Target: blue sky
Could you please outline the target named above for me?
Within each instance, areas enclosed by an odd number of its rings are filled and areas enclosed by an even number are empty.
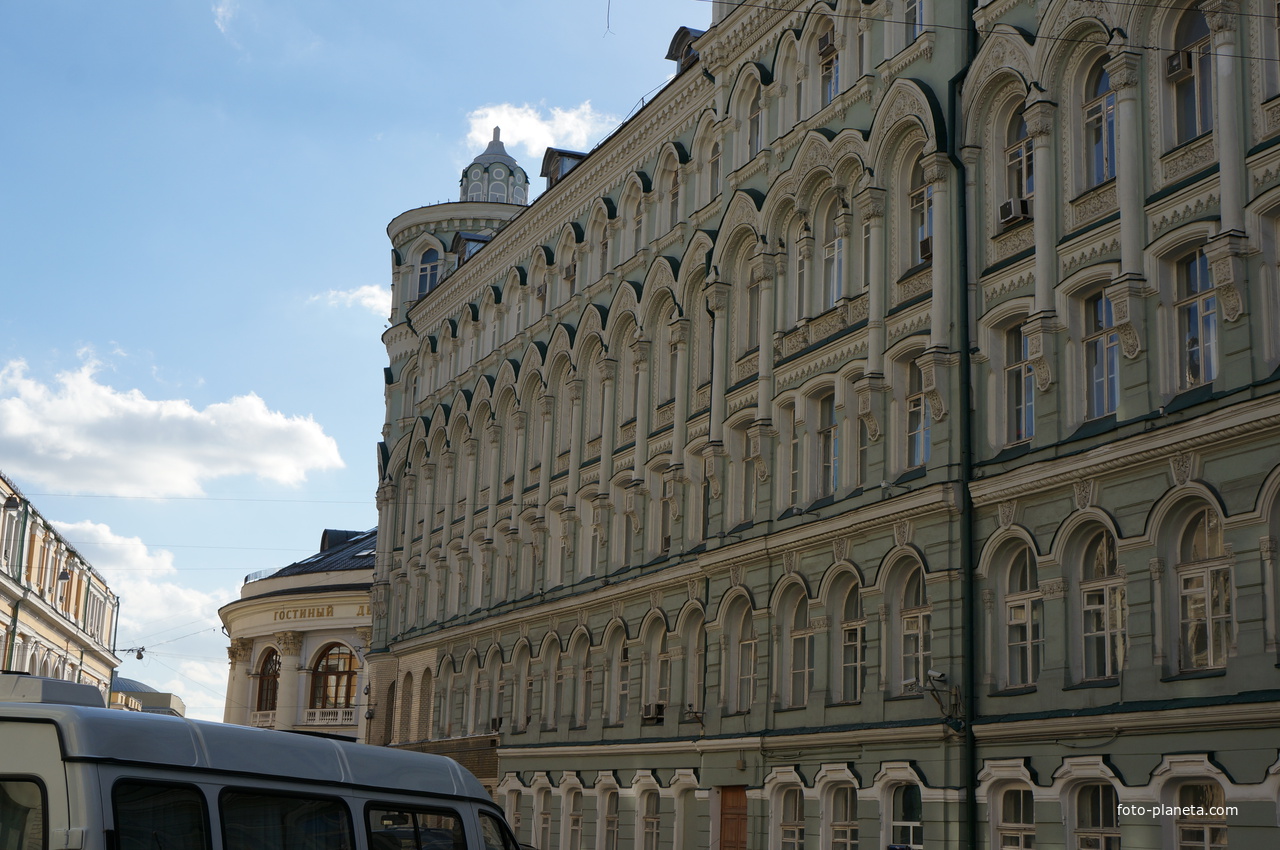
[[[697,0],[560,0],[488,3],[231,0],[99,3],[9,0],[0,4],[0,373],[0,466],[124,596],[119,646],[148,646],[143,662],[129,657],[120,672],[182,695],[193,716],[220,718],[227,666],[215,608],[236,595],[245,574],[286,564],[315,551],[323,527],[365,529],[375,525],[376,445],[383,419],[382,375],[390,250],[384,225],[403,210],[456,197],[460,170],[484,145],[494,123],[538,190],[542,148],[549,144],[587,149],[672,74],[665,49],[678,26],[706,27],[711,4]]]

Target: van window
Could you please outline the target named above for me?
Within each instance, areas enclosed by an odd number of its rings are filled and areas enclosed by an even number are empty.
[[[354,850],[354,833],[348,809],[341,799],[263,793],[262,789],[224,789],[220,798],[224,850]]]
[[[496,816],[481,810],[480,817],[482,836],[485,850],[519,850],[517,843],[503,823]]]
[[[368,810],[369,850],[466,850],[467,846],[461,816],[453,810],[441,808],[408,809],[403,807],[386,808],[371,805]]]
[[[45,803],[43,787],[32,780],[0,779],[0,850],[42,850],[45,846]]]
[[[195,786],[122,779],[114,785],[112,793],[118,842],[116,850],[208,850],[210,843],[207,807],[203,794]]]

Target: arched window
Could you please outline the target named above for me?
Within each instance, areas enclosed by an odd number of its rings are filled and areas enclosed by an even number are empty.
[[[920,850],[924,847],[923,836],[923,815],[921,795],[919,785],[898,785],[893,791],[892,818],[890,828],[891,843],[915,850]]]
[[[1032,151],[1032,141],[1029,136],[1023,110],[1020,106],[1011,117],[1006,133],[1006,186],[1010,200],[1031,200],[1034,194],[1034,177]]]
[[[1082,848],[1119,848],[1122,839],[1118,824],[1118,802],[1114,787],[1106,783],[1091,783],[1083,786],[1076,792],[1076,845]]]
[[[1186,783],[1179,787],[1177,802],[1178,814],[1175,825],[1179,850],[1228,850],[1228,829],[1225,816],[1225,796],[1220,785],[1215,782]]]
[[[421,298],[433,290],[438,285],[440,268],[439,255],[438,251],[433,248],[423,252],[419,266],[418,289],[417,297]]]
[[[582,828],[583,824],[582,793],[576,789],[568,791],[564,806],[565,812],[565,820],[567,835],[567,850],[581,850],[582,844]]]
[[[912,567],[904,583],[899,617],[901,636],[901,660],[900,681],[903,692],[919,692],[923,689],[931,663],[931,610],[926,591],[923,570],[918,564]]]
[[[780,847],[784,850],[802,850],[805,846],[805,818],[803,789],[798,787],[790,787],[783,790],[781,802],[780,837]]]
[[[763,124],[761,90],[759,84],[753,82],[753,88],[747,103],[747,149],[748,159],[755,157],[763,149]]]
[[[858,850],[857,789],[849,784],[835,786],[832,793],[830,814],[831,830],[831,850]]]
[[[1124,578],[1119,573],[1114,535],[1102,528],[1090,538],[1085,547],[1080,586],[1083,621],[1082,633],[1083,647],[1084,679],[1101,679],[1117,677],[1124,666],[1126,651],[1126,625],[1127,615]]]
[[[356,666],[355,656],[349,648],[341,644],[330,644],[320,655],[313,670],[311,694],[309,709],[328,709],[349,708],[355,706]]]
[[[647,662],[645,685],[646,718],[657,726],[664,722],[665,709],[671,700],[671,656],[668,646],[668,637],[665,627],[657,623],[652,629],[646,650]]]
[[[933,233],[932,200],[933,189],[931,183],[926,183],[922,163],[917,159],[910,173],[908,202],[910,219],[909,224],[910,241],[909,254],[911,267],[932,260],[932,237]]]
[[[603,850],[618,850],[619,838],[619,793],[615,790],[608,790],[603,793],[600,804],[602,844]]]
[[[861,698],[866,666],[866,620],[863,610],[859,585],[854,583],[847,591],[840,608],[839,638],[840,642],[840,675],[838,680],[840,687],[839,702],[858,702]]]
[[[1206,507],[1197,511],[1184,527],[1180,541],[1178,570],[1180,625],[1180,658],[1182,671],[1225,667],[1231,639],[1233,608],[1230,564],[1223,545],[1221,518],[1213,508]]]
[[[641,198],[637,195],[632,211],[631,219],[632,223],[633,252],[638,252],[642,250],[645,244],[643,234],[643,221],[642,202]]]
[[[1023,788],[1006,788],[999,798],[999,818],[998,825],[999,847],[1014,850],[1030,850],[1035,847],[1035,834],[1034,803],[1032,790]]]
[[[484,191],[483,184],[478,181],[472,181],[469,186],[467,201],[484,201]]]
[[[507,188],[505,183],[499,181],[491,184],[489,191],[489,201],[494,202],[505,203],[507,198]]]
[[[728,699],[728,709],[732,714],[749,711],[755,699],[755,689],[756,635],[752,610],[750,604],[742,603],[730,612],[727,623],[729,636],[725,651],[729,653],[728,665],[729,673],[725,683]]]
[[[1179,335],[1184,340],[1180,350],[1180,384],[1183,389],[1212,382],[1217,376],[1217,320],[1216,297],[1207,257],[1201,246],[1177,262],[1177,300],[1176,309]]]
[[[715,198],[721,194],[721,149],[719,141],[712,143],[708,163],[709,187],[708,201]]]
[[[1087,186],[1091,188],[1116,177],[1116,92],[1112,89],[1109,73],[1106,68],[1106,56],[1097,61],[1087,78],[1084,109],[1085,143],[1087,162],[1086,168]]]
[[[274,648],[270,648],[265,653],[259,666],[258,676],[256,706],[255,710],[261,712],[273,712],[277,709],[281,661],[281,656]]]
[[[785,674],[787,676],[785,698],[786,704],[791,707],[802,707],[806,705],[813,686],[815,647],[814,633],[810,627],[808,598],[802,587],[798,588],[792,597],[790,615],[784,625],[782,653],[786,666]]]
[[[1029,686],[1037,682],[1043,659],[1044,642],[1043,625],[1043,600],[1039,590],[1031,548],[1025,545],[1018,548],[1009,567],[1005,599],[1005,617],[1007,660],[1007,684],[1011,687]]]
[[[1177,27],[1175,37],[1175,51],[1166,58],[1166,77],[1173,84],[1174,106],[1176,125],[1176,143],[1181,144],[1211,131],[1213,127],[1212,57],[1210,31],[1204,15],[1198,5],[1184,13]]]
[[[640,809],[641,813],[642,845],[643,850],[659,850],[660,846],[661,817],[659,803],[659,794],[655,791],[642,792]]]
[[[840,91],[840,68],[838,47],[833,25],[827,20],[820,25],[820,33],[817,40],[817,46],[819,61],[821,96],[821,105],[825,106],[833,101]]]

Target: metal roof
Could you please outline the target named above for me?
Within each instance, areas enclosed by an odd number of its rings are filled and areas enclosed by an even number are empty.
[[[103,760],[258,775],[331,784],[383,788],[389,790],[491,800],[480,781],[454,761],[442,756],[409,752],[323,738],[162,715],[63,705],[0,703],[0,720],[34,720],[54,723],[58,728],[66,759]]]
[[[351,532],[326,529],[322,538],[322,545],[328,543],[328,548],[297,562],[265,575],[255,574],[254,578],[273,578],[312,573],[352,570],[373,569],[374,565],[373,553],[376,548],[376,528],[363,532]],[[350,535],[338,542],[338,535]]]

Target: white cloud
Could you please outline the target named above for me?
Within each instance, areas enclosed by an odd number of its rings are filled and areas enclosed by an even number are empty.
[[[124,652],[120,676],[137,679],[159,690],[177,694],[187,704],[188,716],[221,721],[225,701],[227,640],[222,634],[217,609],[238,595],[230,588],[208,592],[187,586],[170,551],[148,548],[140,538],[117,535],[106,524],[84,521],[70,523],[54,521],[56,528],[102,575],[121,600],[117,646],[123,648],[146,647],[142,661]]]
[[[228,31],[231,23],[237,11],[237,6],[234,0],[218,0],[213,4],[212,9],[214,16],[215,24],[223,35],[229,35]]]
[[[547,147],[559,147],[585,151],[620,123],[620,118],[595,111],[589,100],[573,108],[550,107],[549,114],[544,106],[518,105],[507,103],[485,106],[471,112],[468,117],[470,127],[467,139],[469,147],[479,152],[489,143],[494,126],[501,127],[501,138],[510,153],[515,145],[523,148],[523,154],[516,157],[527,161],[540,160]]]
[[[261,398],[252,393],[197,409],[185,399],[150,400],[138,388],[121,392],[96,380],[102,364],[85,352],[77,370],[60,372],[49,386],[29,377],[25,361],[14,359],[0,368],[0,453],[10,474],[63,492],[155,497],[201,495],[203,482],[242,474],[290,485],[302,483],[310,471],[343,467],[336,443],[311,417],[289,416],[269,409]]]
[[[313,302],[321,301],[331,306],[359,306],[370,311],[381,318],[386,318],[391,312],[391,293],[389,288],[375,285],[366,285],[350,290],[330,290],[326,293],[312,296],[309,300]]]

